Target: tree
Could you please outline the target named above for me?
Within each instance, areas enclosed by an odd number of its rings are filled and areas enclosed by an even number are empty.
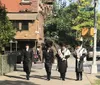
[[[97,33],[97,39],[100,43],[100,36],[99,38],[100,34],[100,13],[98,13],[97,18],[97,30],[98,28]]]
[[[45,28],[45,34],[48,34],[45,36],[52,37],[54,38],[55,34],[58,38],[58,41],[66,41],[70,44],[73,45],[71,44],[75,44],[71,41],[75,41],[75,38],[81,37],[81,32],[82,28],[87,27],[85,28],[91,29],[89,28],[94,27],[94,14],[93,7],[91,3],[92,3],[92,0],[79,0],[79,2],[73,2],[68,6],[63,8],[63,7],[57,10],[56,12],[56,16],[49,16],[46,21],[45,26],[46,30]],[[89,39],[85,37],[88,37],[86,36],[84,37],[86,41]],[[55,38],[57,39],[56,36]]]
[[[63,7],[55,11],[57,12],[55,12],[56,14],[50,16],[46,19],[45,26],[45,37],[49,37],[52,38],[57,41],[63,41],[67,42],[67,43],[72,45],[73,44],[75,43],[71,42],[74,40],[75,42],[75,39],[76,35],[74,30],[72,28],[72,20],[74,20],[77,16],[77,11],[76,13],[77,9],[77,5],[75,4],[71,4],[70,6],[63,8]]]
[[[12,39],[13,38],[15,34],[15,30],[12,25],[12,23],[11,23],[6,15],[6,11],[5,6],[0,5],[0,50],[2,50],[5,45],[9,43],[10,39]]]
[[[76,5],[78,5],[77,8],[78,6],[77,11],[78,9],[78,14],[74,21],[73,22],[73,29],[80,30],[85,27],[90,28],[94,26],[93,20],[94,18],[94,14],[93,7],[90,2],[92,1],[90,0],[86,1],[88,0],[77,0],[80,2]]]

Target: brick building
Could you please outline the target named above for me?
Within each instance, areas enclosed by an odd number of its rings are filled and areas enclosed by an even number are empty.
[[[45,9],[44,13],[44,17],[45,19],[48,15],[52,15],[54,13],[52,12],[53,6],[53,2],[56,0],[43,0],[44,6],[44,11]]]
[[[36,45],[36,41],[38,45],[42,45],[41,44],[44,40],[44,19],[47,15],[53,13],[51,12],[52,8],[52,5],[54,0],[0,0],[2,5],[5,5],[5,7],[7,11],[7,15],[9,19],[13,24],[13,26],[17,29],[16,34],[14,37],[14,40],[17,41],[17,50],[20,49],[24,48],[25,44],[28,43],[32,46],[30,47],[35,47]],[[12,47],[14,47],[13,45]]]

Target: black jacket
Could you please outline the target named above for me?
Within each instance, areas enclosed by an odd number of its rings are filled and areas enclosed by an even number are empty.
[[[62,60],[58,54],[56,54],[58,65],[58,71],[61,73],[65,73],[67,70],[68,65],[67,60],[70,56],[71,55],[67,56],[66,55],[66,60]]]
[[[75,69],[76,72],[82,72],[83,71],[83,67],[84,59],[86,56],[86,54],[82,54],[82,56],[81,56],[79,61],[77,60],[77,56],[75,54],[74,56],[76,60],[76,64]]]
[[[48,53],[47,50],[44,50],[43,53],[43,58],[45,61],[45,63],[53,63],[54,59],[54,53],[52,47],[49,51]]]
[[[23,53],[23,68],[26,73],[30,73],[31,72],[32,62],[33,54],[33,50],[31,49],[27,50],[29,51],[24,50]]]

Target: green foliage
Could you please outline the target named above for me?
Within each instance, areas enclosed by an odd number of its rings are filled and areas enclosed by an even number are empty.
[[[75,38],[76,34],[75,36],[75,33],[72,28],[72,23],[73,25],[72,20],[74,20],[76,18],[77,14],[76,10],[77,6],[76,4],[71,4],[73,5],[68,6],[70,7],[62,8],[56,11],[56,16],[54,15],[50,16],[46,19],[45,26],[45,37],[49,37],[57,41],[68,41],[66,42],[72,44],[72,42]],[[64,37],[65,36],[67,37]]]
[[[98,30],[97,31],[97,35],[98,39],[97,37],[98,41],[100,41],[100,36],[99,38],[100,34],[100,13],[98,13],[97,18],[97,24],[98,22],[97,26]]]
[[[75,41],[75,38],[80,37],[81,37],[81,29],[85,27],[89,28],[94,27],[94,11],[93,7],[91,3],[92,3],[92,0],[78,0],[78,4],[76,1],[76,3],[72,3],[68,6],[67,7],[58,9],[56,7],[56,12],[53,13],[56,13],[56,17],[55,14],[51,16],[50,16],[46,19],[45,26],[45,37],[50,37],[54,39],[54,40],[61,41],[66,41],[70,44],[73,45],[73,41]],[[84,40],[85,38],[87,42],[88,38],[88,37],[91,38],[89,37],[91,36],[87,36],[87,39],[85,35]],[[99,22],[100,20],[97,22],[100,24]]]
[[[5,7],[1,6],[0,7],[0,50],[2,50],[3,46],[7,44],[10,40],[11,39],[12,39],[15,34],[15,29],[13,27],[11,22],[9,21],[7,15],[6,17],[6,12]]]
[[[94,85],[100,85],[100,80],[96,80]]]
[[[73,29],[77,30],[81,30],[81,28],[85,27],[90,28],[94,26],[93,20],[94,18],[94,13],[93,8],[90,2],[92,1],[90,0],[91,1],[84,0],[80,0],[80,4],[76,7],[78,7],[77,11],[78,9],[78,15],[75,19],[73,23],[74,23],[73,28]]]

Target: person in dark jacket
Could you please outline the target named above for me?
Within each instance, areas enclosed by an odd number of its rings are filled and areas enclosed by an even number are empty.
[[[45,45],[46,45],[45,49],[43,49],[43,61],[45,61],[45,68],[47,75],[47,80],[49,81],[51,77],[51,72],[52,66],[54,59],[54,53],[52,47],[52,41],[47,41]]]
[[[67,62],[68,57],[69,58],[71,53],[70,52],[68,48],[66,48],[66,44],[65,43],[61,43],[60,45],[60,49],[58,49],[58,52],[56,56],[58,61],[58,70],[60,73],[60,78],[63,80],[65,80],[65,77],[68,65]]]
[[[31,50],[30,48],[28,44],[27,44],[24,51],[23,52],[23,68],[26,73],[26,79],[29,80],[31,70],[32,64],[33,52],[32,48]]]
[[[76,81],[81,80],[82,80],[82,78],[83,66],[84,60],[87,54],[87,50],[86,49],[82,47],[82,41],[78,41],[77,44],[74,54],[74,56],[76,60],[76,65],[75,69],[76,73]]]

